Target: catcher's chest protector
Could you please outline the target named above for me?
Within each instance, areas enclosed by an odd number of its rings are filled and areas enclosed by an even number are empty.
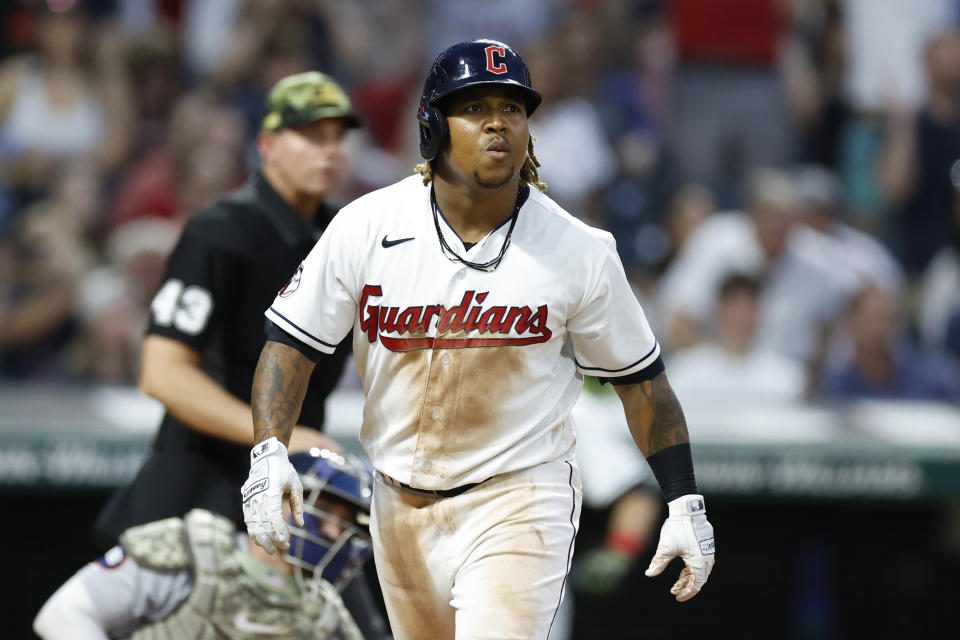
[[[234,529],[229,520],[207,511],[195,509],[183,519],[173,518],[130,529],[121,539],[124,548],[140,565],[162,571],[193,570],[195,578],[194,585],[187,599],[170,615],[162,621],[140,628],[131,636],[131,640],[217,640],[225,638],[239,640],[262,638],[268,636],[325,640],[331,635],[316,624],[320,613],[318,604],[311,606],[302,598],[265,590],[241,567],[236,550]]]

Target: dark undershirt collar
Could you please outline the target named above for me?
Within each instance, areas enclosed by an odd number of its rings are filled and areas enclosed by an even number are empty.
[[[261,171],[257,170],[250,179],[251,185],[257,195],[258,200],[263,204],[267,217],[277,230],[286,244],[292,247],[304,244],[313,244],[320,236],[332,218],[335,211],[325,202],[318,206],[312,225],[302,217],[299,212],[289,205],[267,180]]]

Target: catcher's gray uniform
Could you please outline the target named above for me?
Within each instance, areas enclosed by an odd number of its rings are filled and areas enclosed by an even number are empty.
[[[130,529],[121,537],[121,544],[79,571],[48,600],[35,620],[34,629],[41,637],[80,640],[128,637],[134,640],[167,640],[228,638],[233,639],[261,638],[265,635],[326,640],[335,637],[362,638],[333,587],[314,597],[301,592],[291,577],[275,572],[248,553],[246,535],[237,533],[229,520],[198,508],[183,518],[170,518]]]

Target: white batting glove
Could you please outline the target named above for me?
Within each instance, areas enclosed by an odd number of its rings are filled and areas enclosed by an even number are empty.
[[[645,573],[649,577],[659,575],[675,556],[681,556],[685,565],[671,591],[679,603],[688,600],[697,594],[708,579],[715,562],[715,548],[713,527],[707,520],[705,513],[705,504],[702,495],[688,494],[668,502],[669,515],[662,527],[657,551]]]
[[[275,553],[277,549],[287,549],[289,545],[289,530],[283,514],[283,499],[288,496],[293,516],[299,526],[303,526],[303,489],[297,472],[289,461],[287,449],[275,436],[252,447],[251,453],[251,469],[247,480],[241,488],[244,516],[249,536],[269,553]]]

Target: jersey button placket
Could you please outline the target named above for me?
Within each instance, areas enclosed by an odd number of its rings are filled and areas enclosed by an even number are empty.
[[[438,453],[445,449],[445,438],[442,432],[449,426],[443,422],[444,418],[443,400],[445,391],[452,382],[449,377],[453,372],[453,356],[445,349],[432,350],[427,376],[427,382],[423,398],[424,409],[420,423],[418,439],[414,454],[411,479],[412,485],[428,479],[417,477],[421,474],[429,474],[433,472],[441,476],[444,472],[443,465],[435,465],[433,461]],[[469,271],[465,266],[452,272],[447,271],[447,280],[439,299],[445,307],[450,308],[460,303],[467,287],[464,283]],[[441,337],[434,324],[432,334],[437,337]]]

